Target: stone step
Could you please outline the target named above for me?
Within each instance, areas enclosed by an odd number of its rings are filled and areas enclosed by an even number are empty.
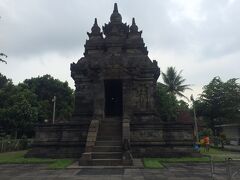
[[[103,127],[101,128],[100,126],[100,132],[121,132],[122,128],[120,127]]]
[[[113,131],[115,132],[109,131],[100,131],[99,133],[98,131],[98,136],[106,135],[107,136],[119,136],[119,137],[123,134],[121,132]]]
[[[97,137],[97,141],[121,141],[122,137],[120,136],[109,136],[105,134],[103,135],[101,135]]]
[[[100,137],[104,136],[107,137],[105,136],[116,137],[122,137],[122,134],[117,132],[113,133],[115,132],[99,132],[98,136],[96,137]]]
[[[106,129],[108,128],[101,128],[103,129],[100,128],[98,132],[99,134],[104,133],[110,133],[121,134],[122,133],[121,129],[117,128],[114,128],[110,129],[112,128]]]
[[[95,159],[121,159],[122,157],[122,152],[93,152],[92,154],[92,158]]]
[[[96,146],[121,146],[122,144],[122,142],[120,141],[105,141],[97,140],[96,142]]]
[[[100,131],[98,134],[98,136],[108,136],[121,137],[122,133],[120,132],[114,131],[116,132],[108,131]]]
[[[112,130],[103,130],[105,131],[101,130],[103,131],[100,130],[98,133],[98,135],[102,135],[106,134],[113,135],[121,136],[122,132],[120,131],[114,130],[116,131]]]
[[[111,116],[107,115],[106,114],[105,119],[121,119],[123,117],[121,116]]]
[[[120,124],[112,124],[108,123],[110,124],[102,124],[101,123],[100,128],[107,129],[121,129],[122,127],[122,125]]]
[[[114,122],[108,121],[109,122],[103,121],[100,123],[100,127],[102,125],[111,126],[111,125],[116,126],[120,126],[123,124],[120,122],[116,122],[112,121]]]
[[[101,122],[100,127],[107,127],[105,126],[110,127],[121,127],[122,125],[122,123],[113,123],[111,122],[105,123],[106,122],[102,123]]]
[[[108,125],[112,124],[113,125],[122,125],[122,122],[120,121],[114,121],[116,120],[112,121],[108,121],[104,120],[103,121],[102,120],[100,124],[104,124]]]
[[[104,133],[110,133],[121,134],[122,133],[121,129],[117,128],[114,128],[110,129],[112,128],[106,129],[108,128],[101,128],[103,129],[100,128],[98,132],[99,134]]]
[[[110,141],[108,140],[113,141],[121,141],[122,139],[122,137],[117,135],[112,135],[102,134],[104,135],[99,135],[97,138],[97,140],[104,141],[104,138],[106,141]]]
[[[102,119],[101,122],[118,122],[118,123],[123,121],[120,119]]]
[[[123,149],[122,148],[121,146],[95,146],[93,152],[119,152]]]
[[[92,165],[95,166],[118,166],[122,165],[122,160],[120,159],[92,159]]]
[[[101,120],[101,122],[112,122],[121,123],[123,121],[120,119],[108,119],[104,118],[106,119]]]
[[[100,129],[103,130],[116,130],[121,131],[122,127],[120,126],[114,126],[108,125],[110,126],[106,125],[100,126]]]

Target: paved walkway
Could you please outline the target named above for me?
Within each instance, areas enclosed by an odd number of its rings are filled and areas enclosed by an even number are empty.
[[[211,179],[210,167],[209,164],[203,163],[180,163],[176,164],[164,164],[165,168],[161,169],[157,169],[125,168],[82,168],[78,169],[74,168],[73,169],[55,170],[49,170],[46,165],[0,165],[0,179],[3,180],[41,180],[39,179],[48,180],[61,180],[65,179],[82,180],[183,180],[187,179],[194,180],[206,180]],[[217,164],[215,170],[216,174],[214,175],[214,179],[222,180],[226,180],[225,168],[224,164]],[[236,176],[235,179],[240,179],[240,176]]]

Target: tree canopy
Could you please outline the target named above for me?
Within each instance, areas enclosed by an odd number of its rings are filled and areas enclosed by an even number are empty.
[[[42,122],[46,119],[52,119],[52,104],[51,100],[55,94],[57,98],[56,114],[57,120],[68,120],[71,114],[73,107],[73,91],[66,82],[62,82],[48,75],[40,77],[28,79],[21,83],[15,86],[13,85],[11,80],[6,78],[5,76],[0,73],[0,125],[4,130],[6,134],[10,134],[20,138],[23,135],[32,136],[34,132],[33,129],[36,123]]]
[[[163,121],[176,121],[179,117],[180,114],[182,114],[182,112],[188,112],[189,110],[188,104],[185,101],[181,100],[177,100],[176,96],[170,92],[168,91],[167,87],[163,84],[158,82],[157,84],[156,103],[156,107],[158,112],[160,116]]]
[[[207,121],[209,126],[212,128],[217,124],[238,122],[240,117],[240,86],[238,82],[237,83],[238,79],[234,78],[230,79],[225,82],[222,81],[220,77],[214,77],[210,82],[208,85],[204,86],[203,91],[201,95],[199,100],[195,102],[195,106],[196,108],[197,114],[204,117]]]
[[[31,91],[37,95],[37,99],[39,103],[39,120],[42,121],[45,119],[49,119],[52,115],[52,100],[55,95],[57,99],[56,104],[56,117],[61,120],[64,120],[69,119],[73,110],[73,102],[74,98],[73,94],[73,90],[69,87],[67,82],[61,82],[60,80],[56,79],[55,79],[49,75],[43,75],[45,76],[35,78],[27,79],[23,82],[23,85],[26,85]]]
[[[189,114],[189,109],[188,105],[185,101],[177,99],[177,96],[188,98],[183,95],[183,93],[186,89],[190,89],[188,84],[184,84],[185,80],[181,75],[182,71],[178,73],[175,68],[176,67],[168,67],[166,73],[162,73],[162,78],[165,84],[161,83],[157,83],[156,103],[157,109],[158,112],[162,120],[167,121],[175,121],[179,119],[184,119],[179,116],[181,116]]]

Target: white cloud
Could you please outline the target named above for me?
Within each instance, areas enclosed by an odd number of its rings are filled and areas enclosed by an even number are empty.
[[[173,7],[169,12],[171,16],[171,19],[175,22],[180,21],[185,18],[188,19],[197,25],[198,22],[206,20],[206,17],[202,11],[201,6],[202,0],[193,0],[195,1],[187,0],[171,0]]]
[[[149,51],[149,56],[153,59],[158,60],[160,68],[165,71],[168,66],[174,66],[179,70],[183,69],[183,75],[186,79],[188,84],[193,84],[194,94],[201,93],[201,87],[209,82],[215,76],[219,76],[225,79],[240,76],[239,72],[240,66],[240,1],[226,0],[177,0],[165,1],[153,0],[149,1],[141,0],[118,0],[118,7],[124,22],[131,23],[131,18],[135,17],[139,29],[143,31],[143,37]],[[104,0],[100,1],[94,0],[85,1],[73,0],[69,1],[59,0],[0,0],[0,6],[1,17],[0,22],[0,50],[8,55],[8,65],[0,63],[0,72],[6,75],[16,83],[23,81],[24,79],[48,73],[59,79],[69,81],[73,88],[73,82],[70,76],[70,63],[76,61],[83,56],[85,40],[87,39],[86,31],[90,31],[94,18],[98,17],[98,23],[100,27],[108,22],[113,9],[114,0]],[[185,92],[189,94],[193,92]]]

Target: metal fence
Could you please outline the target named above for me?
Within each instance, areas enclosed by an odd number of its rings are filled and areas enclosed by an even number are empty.
[[[236,176],[240,174],[240,159],[238,159],[226,158],[225,160],[226,168],[227,180],[231,180],[236,177]]]
[[[229,180],[238,179],[240,174],[240,159],[226,158],[224,163],[224,167],[226,171],[224,174],[226,174],[226,179]],[[215,179],[215,175],[217,175],[217,172],[215,170],[217,166],[216,166],[215,162],[214,162],[212,157],[210,155],[206,155],[204,156],[209,158],[210,173],[211,179]],[[220,164],[218,163],[217,163],[218,165]]]

